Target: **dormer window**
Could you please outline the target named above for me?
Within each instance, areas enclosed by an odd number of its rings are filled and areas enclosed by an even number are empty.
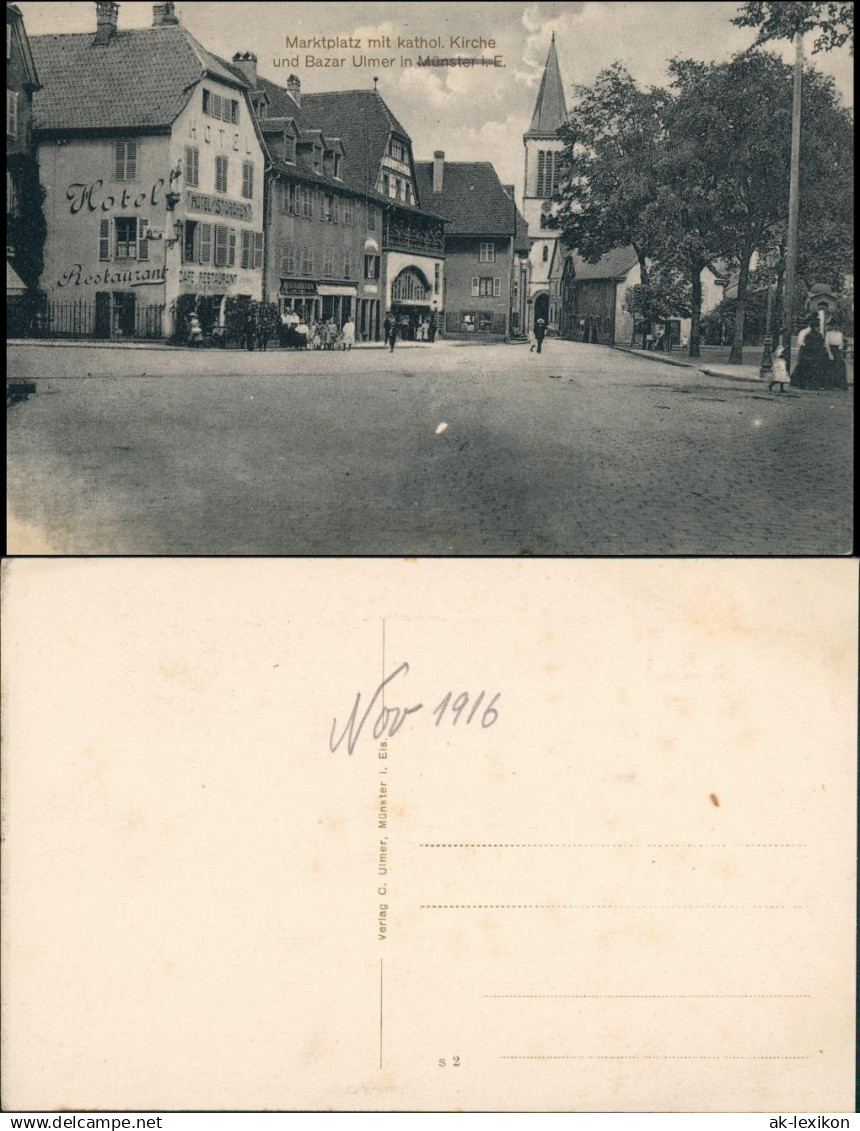
[[[323,169],[323,153],[321,147],[315,146],[313,148],[313,170],[317,173],[322,173]]]
[[[341,179],[341,168],[342,158],[339,153],[335,152],[333,155],[333,176],[337,179]]]
[[[284,160],[290,163],[295,163],[296,159],[296,139],[289,133],[285,131],[284,140]]]
[[[406,158],[405,146],[402,140],[393,136],[390,141],[389,150],[391,157],[398,161],[405,162]]]
[[[413,204],[413,195],[411,183],[407,182],[405,186],[405,199],[407,204],[409,205]]]

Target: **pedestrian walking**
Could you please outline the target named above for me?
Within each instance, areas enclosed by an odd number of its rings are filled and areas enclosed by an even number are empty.
[[[785,386],[789,384],[790,380],[784,356],[784,349],[782,345],[778,345],[772,356],[772,374],[771,379],[768,385],[768,390],[773,392],[774,386],[778,386],[778,392],[781,393],[785,391]]]
[[[798,335],[799,350],[797,364],[791,378],[792,386],[809,389],[826,387],[828,362],[828,356],[825,346],[825,340],[819,329],[818,316],[810,316],[807,328]]]
[[[200,348],[204,345],[202,330],[197,312],[194,310],[188,315],[188,344],[193,348]]]
[[[246,350],[253,351],[255,347],[255,341],[256,331],[254,315],[252,310],[248,309],[245,315],[243,330]]]
[[[825,387],[843,390],[847,390],[847,374],[844,354],[845,342],[839,318],[834,316],[824,336],[825,346],[828,362],[825,377]]]
[[[355,341],[355,324],[352,318],[348,318],[343,327],[342,336],[342,345],[345,350],[350,350]]]
[[[529,326],[527,333],[527,338],[529,345],[529,352],[534,352],[537,345],[533,326]]]
[[[546,331],[546,323],[543,318],[539,318],[535,324],[536,351],[539,355],[542,351],[542,346]]]
[[[428,339],[430,343],[434,343],[438,328],[437,317],[435,311],[431,313],[428,325]]]
[[[389,313],[386,317],[384,324],[385,343],[389,345],[391,353],[395,347],[398,329],[396,319]]]

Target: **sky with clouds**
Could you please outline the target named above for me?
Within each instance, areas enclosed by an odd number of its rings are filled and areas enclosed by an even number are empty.
[[[207,48],[229,59],[236,51],[254,51],[261,74],[281,84],[289,72],[274,65],[275,58],[296,54],[284,46],[285,36],[392,36],[442,36],[461,35],[495,40],[495,47],[482,52],[446,50],[440,54],[503,55],[505,68],[410,69],[349,66],[352,50],[301,52],[298,74],[306,91],[372,88],[374,74],[379,76],[379,91],[412,137],[415,158],[429,158],[435,149],[442,149],[450,160],[485,160],[493,162],[502,180],[521,187],[523,166],[522,135],[529,124],[551,36],[554,31],[562,75],[569,101],[571,85],[590,83],[601,69],[620,59],[642,85],[664,83],[668,60],[675,56],[722,61],[752,44],[753,32],[730,24],[740,5],[734,2],[659,2],[469,3],[347,3],[207,2],[176,2],[181,21]],[[18,0],[29,34],[95,30],[95,4],[85,2],[60,3]],[[853,60],[847,48],[812,56],[813,65],[834,77],[845,104],[853,104]],[[151,3],[128,2],[120,4],[119,27],[149,27],[153,16]],[[305,67],[306,53],[347,57],[344,69]],[[790,43],[771,46],[788,61],[793,57]],[[395,56],[420,54],[394,48],[381,54]]]

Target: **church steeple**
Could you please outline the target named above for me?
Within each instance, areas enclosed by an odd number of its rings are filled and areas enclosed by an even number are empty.
[[[555,45],[555,35],[553,31],[546,63],[539,90],[531,123],[524,137],[554,137],[558,128],[564,124],[567,119],[567,109]]]

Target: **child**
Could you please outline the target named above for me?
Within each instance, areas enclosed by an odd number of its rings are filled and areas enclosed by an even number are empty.
[[[781,393],[785,391],[784,386],[788,384],[790,380],[784,356],[784,347],[780,344],[774,352],[772,356],[772,377],[767,390],[772,391],[775,385],[779,386],[778,391]]]

